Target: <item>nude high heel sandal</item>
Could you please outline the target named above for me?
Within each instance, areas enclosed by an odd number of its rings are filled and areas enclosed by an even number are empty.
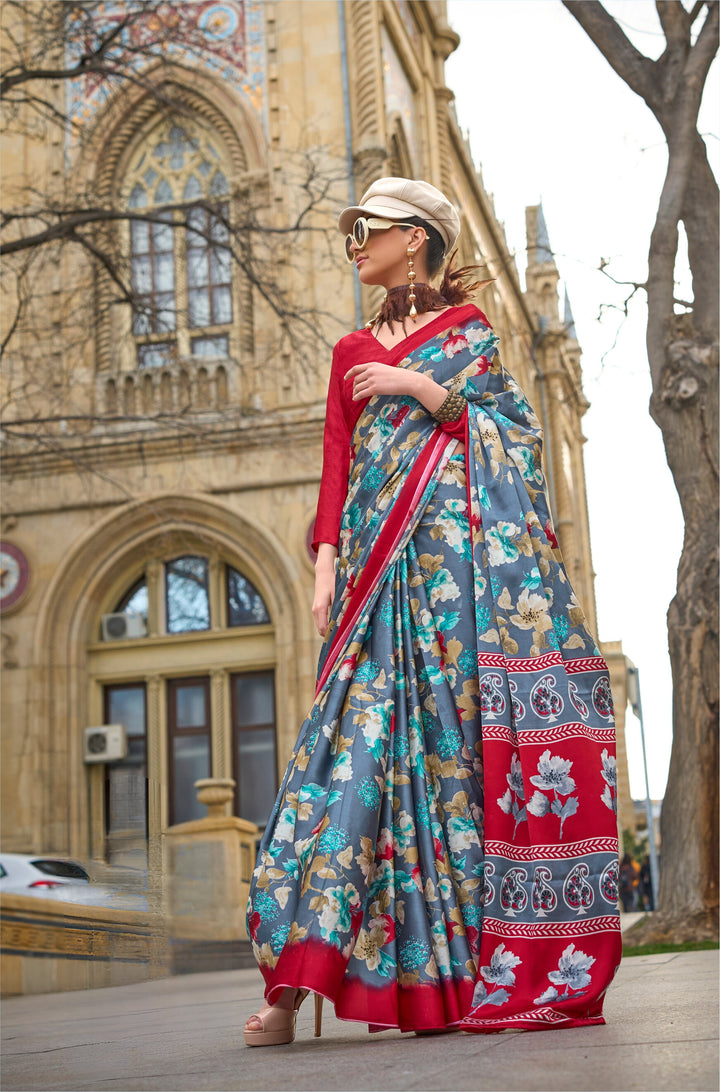
[[[297,1013],[301,1004],[310,991],[306,990],[297,990],[293,1002],[293,1007],[288,1009],[272,1006],[249,1018],[260,1022],[261,1028],[250,1028],[246,1025],[244,1035],[246,1045],[253,1046],[285,1045],[294,1042]],[[322,1011],[323,997],[315,993],[315,1037],[321,1036]]]

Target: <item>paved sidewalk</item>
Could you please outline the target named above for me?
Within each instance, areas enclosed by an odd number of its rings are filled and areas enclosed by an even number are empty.
[[[326,1003],[323,1039],[312,1037],[312,1004],[300,1011],[296,1043],[273,1049],[245,1049],[241,1033],[242,1022],[261,1004],[260,976],[255,970],[189,975],[129,986],[8,999],[2,1005],[2,1089],[20,1092],[157,1090],[164,1092],[224,1092],[228,1090],[394,1090],[505,1090],[608,1090],[670,1090],[676,1092],[718,1089],[718,952],[708,951],[625,958],[606,999],[606,1026],[544,1032],[418,1037],[392,1032],[369,1036],[365,1026],[338,1021]]]

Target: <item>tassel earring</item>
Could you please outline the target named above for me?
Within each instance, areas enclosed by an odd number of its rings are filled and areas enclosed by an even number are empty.
[[[412,247],[407,247],[408,271],[407,275],[409,283],[409,292],[408,299],[410,304],[409,317],[413,319],[417,317],[417,310],[415,304],[416,297],[415,294],[415,287],[414,283],[416,276],[413,259],[415,251]]]

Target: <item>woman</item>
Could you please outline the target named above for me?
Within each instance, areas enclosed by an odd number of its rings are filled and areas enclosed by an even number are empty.
[[[266,1007],[246,1022],[245,1042],[257,1046],[293,1041],[296,1009],[308,991],[333,1000],[338,1017],[407,1030],[542,1028],[602,1023],[602,998],[619,961],[614,735],[608,675],[562,566],[543,489],[540,425],[516,384],[498,361],[495,336],[483,314],[469,301],[468,270],[454,271],[448,262],[439,291],[430,286],[459,235],[459,217],[445,196],[426,182],[386,177],[376,182],[338,221],[362,283],[382,286],[388,295],[370,328],[346,336],[335,346],[328,397],[323,474],[316,525],[316,591],[312,614],[324,639],[315,702],[303,726],[262,841],[249,902],[248,927],[266,986]]]

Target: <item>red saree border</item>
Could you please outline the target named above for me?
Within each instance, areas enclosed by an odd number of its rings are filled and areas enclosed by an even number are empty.
[[[316,699],[330,676],[350,634],[385,570],[387,562],[391,558],[407,529],[409,522],[448,446],[456,442],[453,437],[436,429],[418,456],[378,535],[369,560],[352,589],[339,626],[328,652],[323,669],[319,677],[315,695]]]
[[[352,952],[344,952],[311,936],[285,948],[274,968],[260,966],[266,982],[265,999],[271,1004],[275,1003],[282,988],[307,989],[333,1002],[337,1018],[366,1023],[374,1030],[395,1028],[405,1031],[437,1029],[459,1024],[472,1007],[473,981],[470,977],[456,981],[441,978],[434,984],[400,986],[391,980],[371,988],[351,972]]]

